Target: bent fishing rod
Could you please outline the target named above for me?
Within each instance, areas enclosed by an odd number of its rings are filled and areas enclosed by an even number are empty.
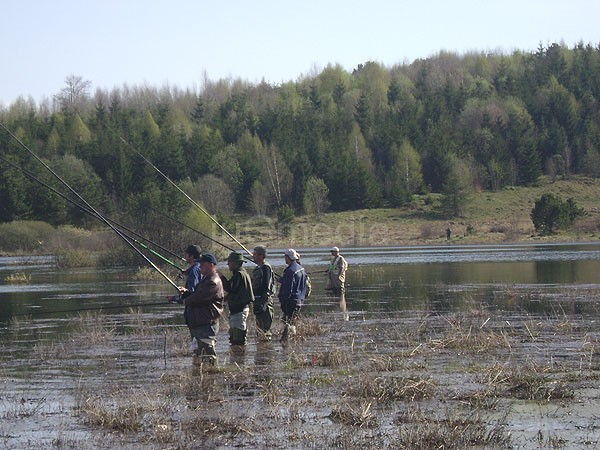
[[[96,219],[102,221],[95,213],[85,206],[75,201],[53,187],[38,178],[26,169],[7,159],[1,156],[0,155],[0,160],[21,172],[32,180],[45,187],[54,194],[58,196],[87,214]],[[106,220],[111,222],[118,227],[135,236],[159,248],[175,257],[183,260],[183,258],[171,251],[167,249],[112,219],[105,216]],[[182,272],[185,270],[159,253],[150,248],[142,242],[141,242],[124,232],[122,233],[139,246],[143,248],[161,260]]]
[[[139,156],[148,164],[153,168],[166,180],[173,186],[182,194],[195,206],[203,213],[234,241],[237,244],[251,256],[252,254],[239,240],[228,231],[210,214],[198,203],[194,200],[185,192],[172,180],[165,174],[145,156],[130,144],[122,137],[119,139],[129,148],[135,153]]]
[[[15,141],[41,164],[62,184],[82,202],[87,207],[97,215],[100,220],[104,223],[112,230],[130,247],[149,264],[174,288],[179,292],[179,288],[176,283],[169,278],[165,273],[140,250],[120,231],[112,224],[100,213],[59,175],[19,138],[8,128],[0,121],[0,128],[4,129]]]

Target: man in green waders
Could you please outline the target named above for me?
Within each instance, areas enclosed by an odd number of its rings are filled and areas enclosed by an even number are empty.
[[[327,270],[328,280],[327,278],[326,290],[330,290],[337,295],[345,294],[345,275],[348,265],[344,257],[341,255],[338,247],[333,247],[331,250],[331,257],[330,264]]]
[[[244,259],[241,253],[232,252],[227,259],[228,266],[232,273],[232,276],[224,285],[226,293],[225,301],[227,302],[230,314],[229,317],[229,328],[230,344],[243,346],[246,344],[247,326],[247,320],[249,313],[249,304],[253,302],[254,298],[251,279],[249,275],[243,267]]]
[[[266,261],[267,249],[263,246],[258,246],[254,248],[253,255],[254,261],[257,265],[252,272],[252,286],[254,294],[254,298],[253,311],[256,319],[257,333],[259,339],[263,339],[267,341],[271,340],[272,335],[270,330],[272,325],[274,309],[273,308],[274,282],[274,276],[272,268]]]

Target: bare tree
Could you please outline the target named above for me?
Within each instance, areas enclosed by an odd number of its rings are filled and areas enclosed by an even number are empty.
[[[91,85],[91,81],[82,79],[83,77],[71,74],[65,78],[65,85],[58,94],[53,97],[55,101],[63,111],[72,113],[79,112],[89,97],[89,90]]]
[[[268,208],[271,202],[271,194],[266,186],[259,180],[255,180],[252,186],[250,194],[250,198],[251,206],[258,217],[259,216],[265,216]]]
[[[222,179],[210,174],[207,174],[200,178],[190,189],[190,194],[193,198],[202,203],[211,214],[231,214],[235,206],[235,201],[233,192],[229,186]]]
[[[293,176],[283,159],[278,150],[274,145],[270,145],[262,150],[260,156],[262,164],[263,170],[269,183],[269,187],[272,192],[278,208],[282,206],[284,197],[290,192],[293,182]]]

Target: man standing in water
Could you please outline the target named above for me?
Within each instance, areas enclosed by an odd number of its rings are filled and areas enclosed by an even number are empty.
[[[300,310],[306,297],[307,291],[307,282],[308,278],[306,272],[299,262],[300,256],[294,249],[289,249],[284,252],[285,261],[287,265],[281,280],[281,285],[278,296],[283,314],[284,330],[281,339],[283,341],[287,340],[289,336],[293,336],[296,332],[295,323]]]
[[[333,247],[331,250],[331,256],[330,264],[327,270],[328,281],[327,281],[326,290],[330,290],[337,295],[345,294],[345,275],[348,265],[344,257],[341,255],[338,247]]]
[[[200,266],[199,260],[201,253],[200,247],[196,245],[189,245],[184,252],[184,258],[189,265],[189,267],[182,273],[186,275],[186,280],[185,287],[179,287],[180,295],[168,297],[169,302],[183,304],[183,300],[190,294],[194,292],[201,279]],[[191,336],[192,341],[190,345],[190,351],[197,349],[197,343],[194,337]],[[188,309],[185,307],[184,314],[185,318],[187,315]]]
[[[219,319],[223,311],[224,288],[216,269],[217,261],[214,255],[208,253],[200,256],[199,261],[199,269],[202,277],[194,291],[183,300],[185,307],[185,319],[191,334],[197,340],[198,348],[194,353],[208,363],[214,365],[217,359],[215,349],[216,337],[219,327]]]
[[[246,343],[247,327],[247,320],[249,313],[249,304],[253,302],[254,298],[251,279],[249,275],[243,267],[244,259],[241,253],[232,252],[227,259],[228,266],[232,273],[230,280],[226,282],[225,289],[227,291],[226,300],[230,312],[229,319],[229,332],[231,345],[237,345],[244,346]]]
[[[274,277],[272,267],[265,261],[267,252],[265,246],[258,246],[254,248],[253,255],[254,261],[257,265],[252,272],[252,286],[254,294],[254,301],[253,310],[256,320],[258,337],[267,341],[271,340],[271,327],[273,319],[273,311]]]

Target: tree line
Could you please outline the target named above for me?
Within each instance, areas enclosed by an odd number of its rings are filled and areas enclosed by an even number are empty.
[[[531,52],[454,54],[448,52],[390,67],[372,61],[361,64],[350,72],[335,64],[294,81],[276,85],[235,80],[204,81],[201,91],[172,87],[126,86],[109,90],[90,91],[90,82],[76,76],[67,77],[64,88],[51,98],[38,103],[21,98],[0,110],[0,119],[93,203],[110,214],[123,215],[145,224],[157,209],[175,214],[184,212],[184,204],[141,159],[126,147],[133,145],[213,212],[225,216],[238,212],[260,215],[271,214],[284,207],[300,212],[319,213],[328,208],[336,210],[400,206],[410,202],[415,193],[444,192],[448,214],[460,214],[465,195],[472,189],[498,190],[506,186],[532,184],[543,174],[554,177],[580,173],[600,177],[600,47],[581,43],[571,47],[554,43]],[[0,221],[33,218],[56,224],[84,222],[84,216],[0,162]],[[49,181],[48,176],[22,152],[6,134],[0,133],[0,153]]]

